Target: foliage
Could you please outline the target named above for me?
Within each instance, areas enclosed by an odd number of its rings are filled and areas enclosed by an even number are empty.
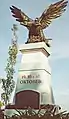
[[[65,111],[61,112],[60,110],[61,108],[55,105],[51,105],[47,104],[49,105],[45,105],[45,107],[43,107],[44,109],[41,108],[37,110],[35,110],[29,107],[29,108],[21,111],[17,109],[16,108],[17,113],[12,115],[12,117],[10,117],[6,116],[6,119],[69,119],[69,113],[68,113]],[[57,112],[57,110],[58,110],[58,111]]]
[[[0,101],[0,108],[4,105],[2,101]]]
[[[7,64],[5,69],[7,76],[6,74],[6,79],[1,78],[3,79],[1,79],[3,92],[1,95],[2,100],[4,101],[5,105],[9,103],[10,94],[12,93],[15,86],[15,80],[14,82],[13,78],[15,71],[14,67],[16,63],[17,51],[17,44],[13,42],[13,44],[9,47],[9,51],[8,52],[9,56],[7,60]]]

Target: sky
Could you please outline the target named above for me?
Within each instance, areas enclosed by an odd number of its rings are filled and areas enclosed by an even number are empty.
[[[55,100],[55,104],[60,105],[63,109],[68,110],[69,110],[69,5],[68,3],[67,9],[63,15],[59,18],[53,21],[51,25],[46,29],[44,31],[46,37],[52,39],[51,55],[49,58],[49,60],[52,72],[52,84],[53,92]],[[5,71],[5,67],[7,62],[8,54],[8,49],[11,43],[12,36],[12,32],[11,29],[13,24],[17,24],[18,28],[18,33],[17,31],[18,39],[18,45],[21,44],[25,43],[27,40],[28,32],[26,28],[22,26],[20,26],[18,22],[16,22],[14,18],[13,19],[9,8],[12,5],[14,5],[21,9],[22,9],[22,11],[26,13],[30,18],[35,19],[36,17],[40,17],[45,8],[46,10],[50,4],[59,1],[57,0],[11,0],[6,0],[6,2],[3,0],[2,1],[0,0],[0,77],[5,77],[6,75]],[[20,63],[21,56],[19,53],[18,55],[16,67],[16,73],[18,76],[18,70]],[[16,79],[17,81],[17,78]]]

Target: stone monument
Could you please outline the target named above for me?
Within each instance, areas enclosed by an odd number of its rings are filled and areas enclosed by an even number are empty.
[[[46,46],[47,45],[43,42],[37,42],[39,43],[34,43],[24,44],[19,47],[20,52],[21,50],[22,55],[21,64],[21,68],[19,70],[19,76],[17,81],[16,92],[16,96],[15,101],[17,105],[18,103],[19,109],[20,107],[24,108],[22,107],[28,108],[29,106],[33,108],[38,108],[36,109],[40,108],[40,106],[48,104],[54,104],[54,100],[51,86],[51,71],[50,66],[48,61],[48,57],[50,54],[50,47]]]
[[[44,11],[40,17],[41,18],[35,18],[37,19],[33,20],[30,18],[23,12],[19,9],[14,6],[10,7],[11,11],[16,19],[16,21],[20,22],[20,24],[26,27],[29,31],[28,39],[26,43],[19,46],[19,51],[22,53],[21,66],[18,72],[18,77],[16,86],[15,97],[15,103],[16,104],[7,106],[7,109],[26,109],[29,107],[33,108],[34,109],[39,109],[43,107],[44,105],[49,104],[54,104],[54,100],[52,88],[51,83],[51,71],[50,66],[48,60],[48,56],[49,58],[50,54],[51,54],[50,49],[51,44],[50,46],[51,39],[46,39],[43,33],[43,29],[47,28],[52,21],[54,19],[60,17],[65,10],[66,10],[65,8],[67,5],[68,1],[62,0],[58,2],[50,5],[48,9]]]

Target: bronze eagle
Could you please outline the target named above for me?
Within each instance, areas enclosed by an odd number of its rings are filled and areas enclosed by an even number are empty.
[[[43,30],[44,29],[46,28],[51,24],[52,20],[57,18],[61,16],[62,14],[66,9],[65,9],[67,5],[68,1],[62,0],[58,2],[50,5],[48,9],[45,9],[45,10],[40,17],[35,19],[36,20],[33,20],[27,16],[23,11],[22,13],[21,9],[18,9],[18,8],[14,6],[10,7],[12,14],[12,16],[16,18],[16,21],[20,22],[20,24],[26,27],[27,27],[27,28],[29,31],[28,39],[26,43],[30,43],[39,42],[45,41],[43,42],[47,41],[47,40],[44,35]]]

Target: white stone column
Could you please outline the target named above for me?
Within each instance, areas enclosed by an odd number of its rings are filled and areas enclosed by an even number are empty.
[[[21,66],[19,70],[19,72],[16,88],[16,93],[24,90],[32,90],[36,91],[40,93],[40,104],[52,104],[54,103],[53,92],[52,94],[51,79],[51,71],[50,66],[48,61],[48,57],[50,54],[50,47],[46,47],[48,46],[43,42],[38,42],[40,43],[35,43],[23,44],[19,46],[19,49],[21,52],[22,53]]]

